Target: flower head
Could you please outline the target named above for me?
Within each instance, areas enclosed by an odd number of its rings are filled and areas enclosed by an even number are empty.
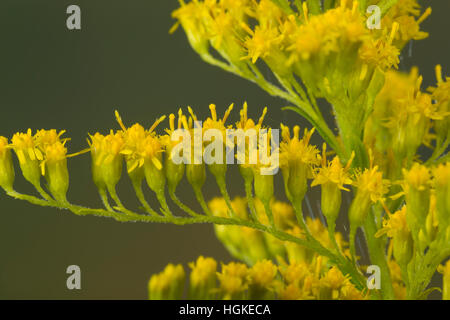
[[[183,292],[185,273],[182,265],[177,265],[169,264],[161,273],[153,275],[150,280],[148,285],[149,295],[150,300],[172,300],[181,299]]]

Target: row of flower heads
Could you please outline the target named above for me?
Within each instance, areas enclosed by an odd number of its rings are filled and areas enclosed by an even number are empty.
[[[127,128],[116,111],[116,116],[121,128],[106,135],[98,133],[90,136],[89,142],[90,148],[68,156],[66,144],[70,139],[62,137],[65,131],[47,130],[39,130],[33,135],[31,129],[24,133],[16,133],[9,144],[7,137],[0,137],[0,186],[7,191],[13,191],[14,173],[10,149],[14,150],[18,158],[21,170],[26,180],[42,191],[40,184],[41,175],[46,177],[50,191],[56,200],[65,202],[69,183],[69,176],[67,168],[67,158],[90,151],[92,158],[92,167],[93,179],[102,194],[107,191],[112,192],[121,177],[123,160],[125,159],[129,176],[134,183],[141,184],[145,177],[149,187],[158,195],[164,192],[166,182],[170,190],[174,191],[185,173],[190,184],[198,191],[206,180],[205,164],[175,164],[168,156],[164,157],[164,153],[170,154],[170,149],[181,142],[171,140],[171,133],[182,127],[193,131],[192,123],[198,119],[189,107],[189,119],[179,110],[177,127],[175,123],[176,117],[172,113],[169,117],[170,126],[165,130],[166,134],[158,135],[154,130],[166,117],[160,117],[147,131],[139,123]],[[280,146],[280,167],[284,177],[287,197],[294,205],[302,201],[308,187],[307,180],[313,178],[311,186],[322,185],[323,196],[322,209],[327,216],[337,216],[340,205],[340,190],[350,191],[344,185],[354,185],[358,191],[356,198],[359,208],[366,208],[372,203],[382,201],[389,190],[390,182],[385,179],[377,166],[372,165],[368,168],[351,170],[351,160],[344,166],[337,155],[329,162],[326,157],[326,144],[321,152],[309,142],[314,130],[305,130],[301,138],[299,126],[294,127],[292,135],[288,127],[281,125],[282,139]],[[423,190],[424,186],[431,187],[440,200],[447,201],[450,172],[450,164],[441,164],[431,170],[417,163],[409,171],[405,170],[404,174],[403,191],[410,194],[411,189]],[[254,181],[255,194],[262,202],[269,201],[273,196],[273,177],[261,174],[258,169],[260,165],[241,164],[240,171],[246,181]],[[203,129],[214,128],[224,131],[232,126],[226,125],[226,121],[232,109],[231,105],[221,119],[217,117],[215,105],[210,105],[211,115],[204,122]],[[247,117],[247,107],[245,103],[240,113],[240,121],[235,124],[236,128],[261,130],[266,108],[257,122]],[[219,183],[225,183],[226,164],[212,164],[207,167]],[[449,204],[440,204],[442,214],[440,223],[449,224]],[[354,218],[360,224],[365,217],[359,217],[358,213],[368,210],[357,209]]]

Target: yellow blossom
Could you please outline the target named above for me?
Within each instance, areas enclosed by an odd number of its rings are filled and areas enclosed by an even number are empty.
[[[149,300],[172,300],[181,299],[183,291],[185,275],[184,269],[181,265],[177,265],[169,264],[161,273],[153,275],[150,280],[148,285],[149,295]]]

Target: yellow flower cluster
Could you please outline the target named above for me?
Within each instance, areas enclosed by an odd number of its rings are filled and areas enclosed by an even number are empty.
[[[31,128],[24,133],[17,133],[13,135],[10,145],[7,138],[0,137],[0,186],[4,188],[7,192],[13,192],[14,174],[10,149],[14,150],[19,162],[24,178],[34,186],[41,194],[45,199],[51,199],[41,187],[40,180],[42,175],[46,178],[48,184],[48,188],[54,198],[61,202],[66,202],[66,195],[69,185],[69,176],[67,166],[67,158],[81,153],[67,155],[67,149],[64,144],[71,139],[61,137],[66,131],[46,130],[39,130],[33,136]]]
[[[308,300],[315,299],[346,300],[367,299],[367,294],[356,289],[350,282],[349,278],[345,276],[335,267],[328,267],[321,258],[317,256],[312,263],[297,262],[274,264],[271,260],[263,259],[258,261],[251,267],[239,262],[232,262],[221,265],[221,270],[217,271],[217,262],[212,258],[207,258],[200,256],[197,261],[189,264],[191,270],[188,298],[205,300],[212,299],[258,299]],[[149,298],[153,300],[181,298],[181,293],[184,283],[184,272],[181,265],[174,266],[170,263],[163,272],[152,276],[149,285]]]
[[[446,94],[446,82],[438,81],[438,88],[430,89],[434,94],[429,94],[421,91],[422,78],[418,73],[417,69],[413,68],[409,74],[393,71],[387,72],[385,84],[375,101],[373,113],[366,124],[365,135],[365,143],[370,146],[374,146],[375,152],[388,155],[388,159],[380,155],[379,160],[386,159],[380,163],[391,179],[399,179],[401,173],[400,169],[404,160],[411,162],[421,144],[429,144],[430,134],[434,124],[439,141],[436,147],[439,148],[448,135],[448,127],[444,127],[449,122],[448,93]]]

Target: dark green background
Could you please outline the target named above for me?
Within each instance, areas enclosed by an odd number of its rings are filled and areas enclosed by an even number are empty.
[[[202,115],[206,115],[208,104],[214,102],[221,112],[232,102],[241,105],[244,100],[248,100],[252,116],[258,116],[265,105],[269,106],[268,125],[276,126],[281,122],[306,124],[296,114],[279,110],[285,103],[279,99],[274,99],[254,85],[202,62],[190,48],[181,29],[171,36],[167,33],[173,23],[169,13],[178,6],[175,0],[118,1],[94,0],[87,1],[1,0],[0,5],[0,135],[10,136],[19,130],[46,128],[66,129],[72,140],[69,147],[71,152],[86,148],[86,134],[117,128],[112,111],[117,108],[127,124],[138,122],[148,126],[161,114],[175,113],[179,107],[190,105]],[[108,219],[93,217],[79,217],[67,212],[38,207],[8,198],[1,192],[0,197],[0,299],[94,299],[143,299],[147,297],[146,288],[150,275],[161,270],[168,262],[187,263],[202,254],[224,261],[230,261],[229,255],[215,237],[211,225],[180,226],[133,223],[122,224]],[[424,29],[431,32],[430,39],[413,44],[412,57],[405,57],[401,68],[418,65],[424,75],[426,85],[434,83],[434,64],[441,63],[449,75],[450,2],[446,0],[427,1],[435,9],[432,17],[423,24]],[[70,160],[71,182],[70,198],[73,202],[95,207],[101,205],[90,177],[90,162],[87,154]],[[66,7],[71,4],[80,5],[82,13],[82,31],[69,31],[66,27]],[[66,267],[72,264],[80,265],[82,272],[82,290],[66,290]],[[125,176],[119,187],[123,201],[132,207],[137,205]],[[228,186],[232,195],[243,194],[241,181],[234,171]],[[181,197],[192,206],[198,208],[189,189],[184,182],[179,191]],[[209,180],[205,192],[208,198],[218,194],[217,187]],[[33,192],[19,176],[16,186],[19,191]],[[316,201],[317,192],[311,198],[314,209]]]

